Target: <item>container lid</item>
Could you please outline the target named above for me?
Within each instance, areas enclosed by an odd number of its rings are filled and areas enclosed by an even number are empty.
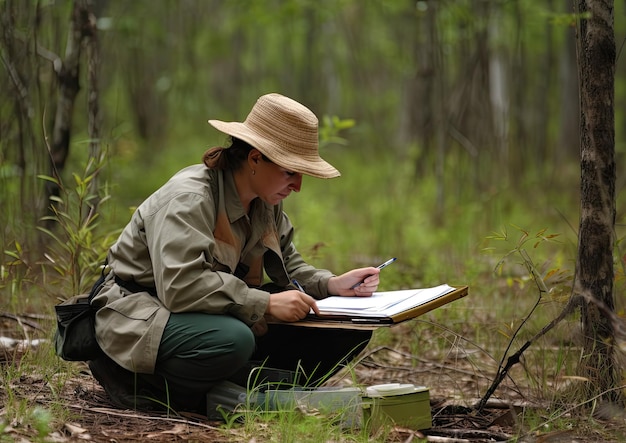
[[[382,384],[370,386],[366,388],[367,395],[371,397],[393,396],[398,395],[402,395],[409,394],[421,391],[426,390],[426,388],[422,386],[416,386],[412,384],[390,383],[386,384]]]

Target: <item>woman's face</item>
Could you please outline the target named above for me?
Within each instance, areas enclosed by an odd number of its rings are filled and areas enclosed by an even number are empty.
[[[257,151],[259,155],[252,155],[254,175],[251,181],[255,194],[262,200],[271,205],[275,205],[289,196],[291,192],[299,192],[302,184],[302,174],[286,169],[266,159]]]

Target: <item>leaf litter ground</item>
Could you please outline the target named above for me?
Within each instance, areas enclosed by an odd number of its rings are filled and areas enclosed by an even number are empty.
[[[381,346],[369,346],[351,371],[344,370],[326,384],[333,386],[366,386],[384,383],[410,383],[429,387],[433,427],[420,432],[398,427],[392,429],[386,437],[389,442],[431,441],[444,442],[483,442],[506,441],[555,442],[621,441],[606,437],[609,427],[617,428],[618,432],[623,423],[608,422],[600,424],[605,430],[601,433],[587,429],[553,429],[546,427],[528,432],[528,427],[520,424],[525,411],[532,411],[539,416],[545,405],[531,395],[528,387],[521,387],[513,380],[524,380],[514,374],[504,382],[482,412],[478,413],[471,408],[486,390],[496,369],[496,364],[476,353],[456,347],[442,356],[435,352],[425,352],[419,356],[401,347]],[[3,389],[0,394],[0,422],[4,427],[0,436],[0,441],[39,441],[31,419],[7,421],[7,404],[27,403],[29,411],[40,405],[42,410],[58,408],[66,411],[65,423],[54,423],[49,437],[45,441],[141,442],[148,441],[161,441],[232,442],[236,441],[263,442],[263,437],[246,438],[237,426],[226,429],[221,422],[190,414],[171,416],[120,409],[112,406],[103,390],[91,376],[87,364],[78,362],[76,374],[59,388],[35,369],[23,371],[19,377],[8,377],[20,364],[25,348],[5,346],[4,351],[0,348],[0,361]],[[5,335],[11,332],[5,320],[0,330]],[[393,334],[404,334],[402,327],[396,327]],[[14,335],[22,335],[15,327]],[[529,433],[523,434],[522,427]],[[353,441],[347,436],[345,441]]]

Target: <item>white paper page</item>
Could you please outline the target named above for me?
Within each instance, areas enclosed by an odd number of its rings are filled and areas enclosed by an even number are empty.
[[[454,288],[446,284],[431,288],[381,292],[376,292],[370,297],[348,297],[332,296],[322,300],[317,301],[317,305],[322,315],[339,315],[356,316],[379,317],[387,317],[423,304],[433,300],[454,290]]]
[[[368,309],[372,310],[381,310],[398,303],[413,295],[417,290],[403,290],[399,291],[379,292],[373,293],[371,297],[348,296],[331,296],[316,302],[320,310],[344,310],[356,311]]]
[[[380,312],[384,316],[390,316],[413,308],[427,303],[453,291],[456,289],[446,285],[442,285],[434,288],[422,289],[413,296],[399,303]]]

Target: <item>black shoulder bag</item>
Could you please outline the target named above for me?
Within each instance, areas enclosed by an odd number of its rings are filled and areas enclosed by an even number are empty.
[[[102,286],[106,277],[103,268],[102,275],[94,285],[89,294],[77,295],[55,306],[57,325],[54,340],[56,354],[63,359],[69,361],[86,361],[95,359],[103,353],[96,340],[95,333],[95,314],[97,309],[90,304],[92,300]]]

